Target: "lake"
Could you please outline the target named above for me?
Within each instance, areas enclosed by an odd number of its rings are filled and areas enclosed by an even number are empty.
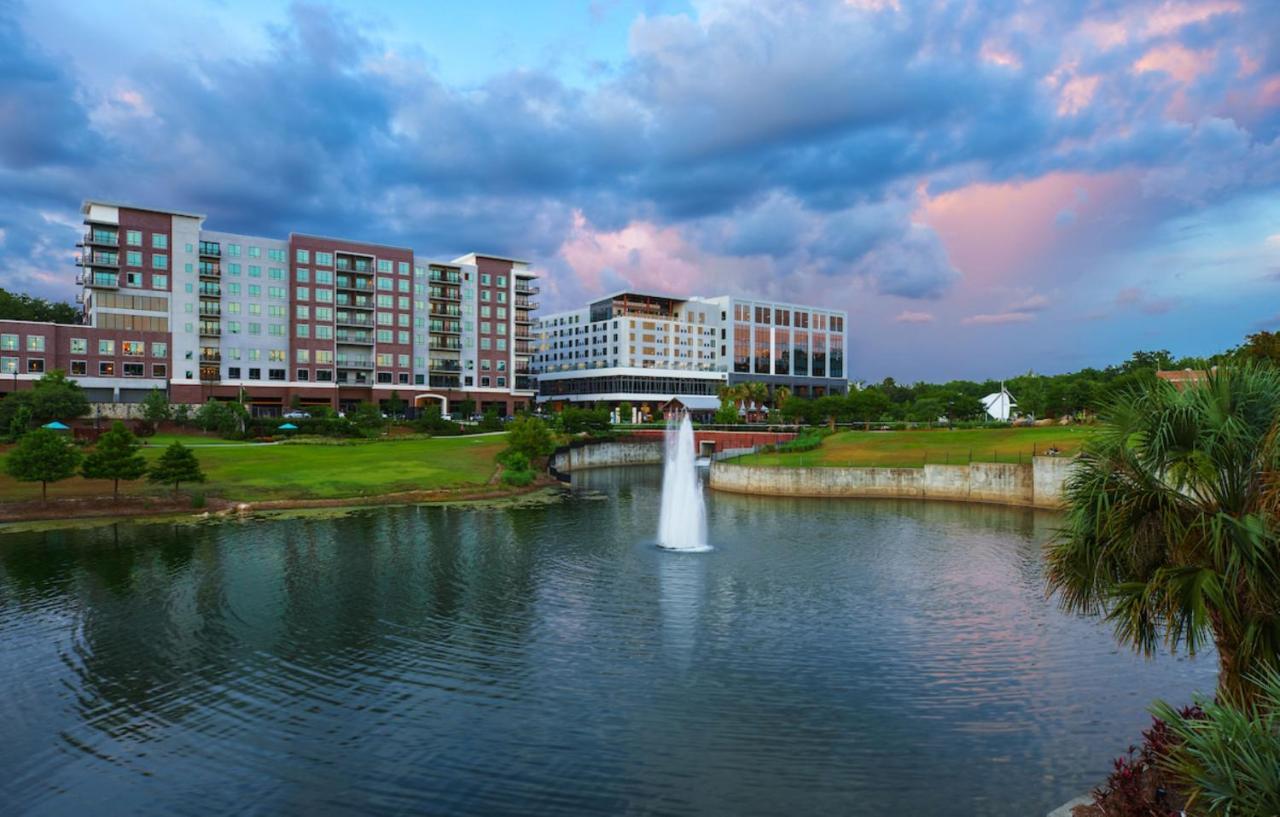
[[[193,526],[119,524],[95,529],[0,536],[0,813],[42,815],[124,814],[397,815],[1038,815],[1097,784],[1149,720],[1144,708],[1156,697],[1182,702],[1215,684],[1214,657],[1142,659],[1115,645],[1108,625],[1062,613],[1042,592],[1042,546],[1061,517],[1047,512],[964,504],[708,496],[709,553],[679,554],[655,549],[660,471],[635,467],[587,472],[576,483],[596,495],[545,507],[499,510],[429,507],[368,510],[342,517],[247,521]]]

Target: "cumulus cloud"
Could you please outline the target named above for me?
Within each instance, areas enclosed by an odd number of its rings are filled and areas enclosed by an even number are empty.
[[[898,323],[915,324],[934,322],[935,317],[932,313],[920,311],[904,310],[894,317],[894,321]]]

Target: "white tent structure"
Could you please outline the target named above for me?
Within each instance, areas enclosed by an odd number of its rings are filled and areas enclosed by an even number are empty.
[[[1006,422],[1011,419],[1012,411],[1017,405],[1013,397],[1002,384],[1000,391],[983,397],[981,401],[988,415],[993,419]]]

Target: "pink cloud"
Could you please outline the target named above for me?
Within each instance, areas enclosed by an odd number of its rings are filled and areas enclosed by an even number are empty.
[[[1100,77],[1096,76],[1075,76],[1065,82],[1059,90],[1057,112],[1060,116],[1071,116],[1088,107],[1092,100],[1100,81]]]
[[[1218,15],[1239,13],[1243,10],[1242,5],[1234,0],[1210,0],[1209,2],[1189,3],[1165,2],[1146,15],[1146,31],[1149,36],[1162,36],[1174,33],[1187,25],[1203,22]]]
[[[929,323],[935,321],[935,316],[929,312],[905,310],[893,318],[894,322],[912,324]]]
[[[960,322],[964,325],[1004,325],[1030,322],[1034,319],[1033,315],[1026,312],[1011,311],[1007,312],[988,314],[977,314],[966,317]]]
[[[1155,298],[1139,287],[1131,287],[1120,290],[1117,294],[1115,301],[1117,306],[1125,308],[1132,308],[1148,315],[1162,315],[1171,311],[1177,304],[1177,300],[1172,298]]]
[[[575,211],[570,234],[561,245],[559,252],[587,290],[596,293],[621,285],[673,293],[686,293],[701,280],[700,251],[688,243],[676,227],[661,227],[645,221],[635,221],[616,231],[599,231],[589,224],[580,211]]]
[[[1155,72],[1164,72],[1183,84],[1191,82],[1199,75],[1208,71],[1216,55],[1216,51],[1212,49],[1193,51],[1178,43],[1170,43],[1150,49],[1133,64],[1133,69],[1136,73]]]
[[[1008,307],[1008,311],[1015,312],[1034,312],[1046,310],[1050,304],[1049,299],[1045,296],[1041,294],[1034,294],[1012,304]]]

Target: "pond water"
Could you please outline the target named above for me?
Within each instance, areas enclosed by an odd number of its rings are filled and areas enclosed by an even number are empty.
[[[585,473],[578,481],[608,497],[521,510],[410,508],[363,511],[344,518],[261,521],[194,527],[120,525],[91,530],[0,536],[0,814],[520,815],[1038,815],[1095,785],[1148,720],[1144,707],[1156,696],[1181,701],[1214,685],[1213,657],[1144,660],[1116,647],[1106,624],[1063,615],[1042,593],[1041,546],[1059,517],[1029,510],[937,503],[795,500],[708,494],[709,553],[677,554],[656,549],[659,470],[620,469]]]

